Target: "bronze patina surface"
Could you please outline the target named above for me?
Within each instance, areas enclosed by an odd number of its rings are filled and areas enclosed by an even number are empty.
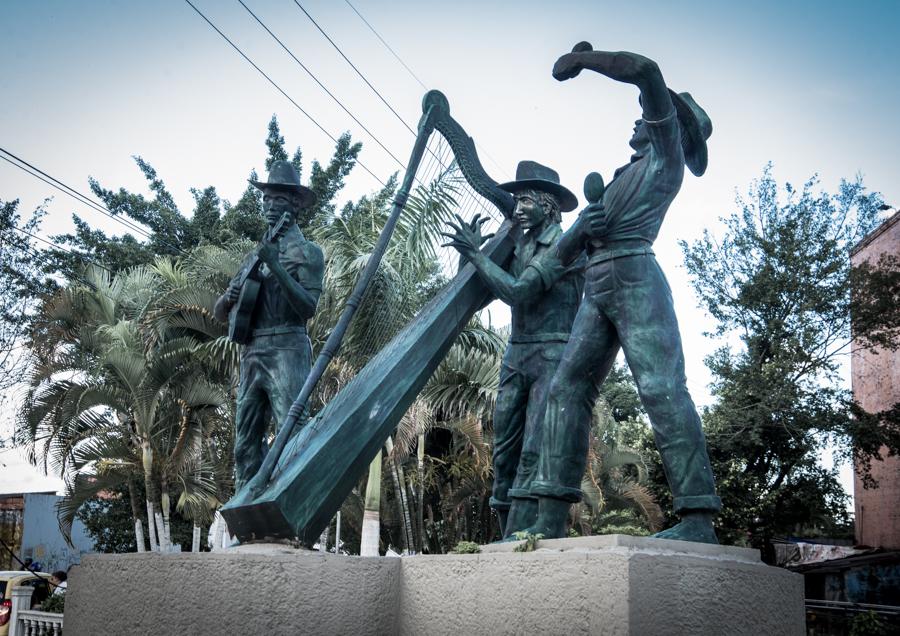
[[[547,391],[566,344],[582,293],[584,259],[564,267],[554,246],[561,235],[561,213],[570,211],[578,205],[574,194],[562,186],[555,171],[531,161],[522,161],[518,166],[516,180],[499,186],[513,194],[516,204],[513,219],[523,231],[517,239],[511,264],[507,269],[501,268],[480,252],[482,219],[477,216],[469,223],[450,224],[455,233],[446,235],[451,243],[474,267],[494,296],[511,307],[510,339],[503,358],[493,422],[494,435],[493,464],[494,481],[490,505],[497,511],[504,538],[536,522],[538,508],[537,499],[530,493],[542,441],[542,427]]]
[[[310,370],[311,346],[306,331],[306,322],[313,316],[322,288],[324,261],[321,249],[303,236],[297,224],[302,211],[316,201],[313,192],[300,184],[299,174],[288,161],[276,161],[272,166],[267,182],[253,182],[263,193],[263,207],[269,229],[258,248],[250,253],[215,306],[215,315],[220,321],[230,320],[233,334],[236,320],[246,322],[246,337],[241,339],[242,348],[235,425],[235,478],[237,490],[256,473],[266,452],[265,435],[273,417],[277,427],[282,423]],[[251,283],[259,287],[244,321],[237,310],[242,294]],[[273,236],[280,223],[285,229]],[[282,222],[286,214],[289,222]]]
[[[706,141],[712,130],[709,118],[687,93],[678,94],[668,89],[656,62],[635,53],[594,51],[588,43],[581,43],[557,60],[552,73],[560,81],[575,78],[584,68],[638,87],[644,115],[636,123],[630,144],[634,152],[629,163],[619,169],[600,200],[587,206],[562,240],[562,245],[586,245],[588,256],[584,295],[561,361],[549,389],[538,472],[530,491],[539,497],[539,519],[528,531],[551,537],[564,536],[569,505],[582,497],[580,486],[587,458],[592,406],[620,348],[624,353],[649,418],[681,523],[656,535],[663,538],[716,543],[711,517],[720,507],[699,417],[686,386],[683,351],[670,289],[651,248],[667,211],[681,187],[685,164],[697,177],[705,171],[707,158]],[[565,262],[575,252],[571,249],[560,254]]]

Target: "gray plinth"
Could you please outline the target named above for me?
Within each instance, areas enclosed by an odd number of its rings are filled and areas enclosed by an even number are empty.
[[[408,558],[367,558],[325,555],[274,547],[244,546],[236,550],[200,554],[87,556],[71,575],[64,626],[68,634],[147,634],[151,633],[234,634],[631,634],[644,636],[686,634],[771,634],[800,635],[804,633],[803,577],[762,564],[753,550],[610,535],[539,542],[537,552],[514,553],[511,546],[486,546],[483,554],[423,556]]]

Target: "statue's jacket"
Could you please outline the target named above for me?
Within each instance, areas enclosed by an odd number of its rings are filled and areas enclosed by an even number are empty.
[[[556,254],[555,243],[563,233],[559,224],[555,223],[548,226],[534,239],[528,237],[517,243],[509,273],[518,279],[531,267],[540,275],[541,289],[538,293],[530,294],[527,300],[511,306],[511,328],[510,343],[567,342],[583,291],[584,258],[577,259],[569,266],[563,266]]]

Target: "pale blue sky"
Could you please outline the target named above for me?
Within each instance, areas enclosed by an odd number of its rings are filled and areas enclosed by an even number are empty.
[[[496,178],[505,180],[522,158],[552,165],[578,196],[585,173],[598,169],[607,180],[628,157],[632,121],[639,116],[636,90],[590,73],[560,85],[549,74],[555,58],[586,38],[598,49],[637,51],[657,60],[671,88],[690,91],[713,119],[709,169],[701,180],[688,176],[654,247],[673,287],[685,342],[690,386],[698,403],[708,403],[708,374],[701,360],[716,345],[699,335],[710,321],[696,306],[675,240],[696,238],[704,228],[718,229],[717,218],[732,211],[735,188],[743,191],[771,159],[777,179],[801,182],[817,171],[826,189],[834,190],[839,179],[859,173],[892,204],[900,204],[898,172],[900,69],[899,2],[508,2],[431,2],[350,0],[430,88],[439,88],[448,96],[454,115],[500,167],[485,162]],[[191,209],[190,187],[217,186],[222,197],[237,200],[250,169],[263,167],[265,124],[276,113],[289,146],[302,145],[306,160],[330,157],[332,143],[227,45],[183,0],[82,2],[2,0],[0,8],[0,145],[86,193],[89,174],[108,186],[145,191],[144,181],[129,156],[139,153],[155,167],[183,209]],[[414,139],[343,61],[292,0],[244,0],[322,81],[403,161]],[[198,0],[194,3],[334,136],[348,129],[365,145],[360,159],[383,179],[398,167],[307,77],[236,1]],[[302,4],[411,125],[417,121],[422,90],[342,0],[301,0]],[[55,191],[0,161],[0,199],[21,198],[26,210]],[[104,229],[119,231],[115,224],[59,194],[50,207],[47,231],[67,231],[73,210]],[[339,198],[358,197],[378,184],[357,168]]]

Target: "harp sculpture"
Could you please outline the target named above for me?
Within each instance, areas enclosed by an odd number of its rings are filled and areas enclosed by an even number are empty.
[[[513,197],[487,175],[478,158],[473,141],[450,115],[448,100],[439,90],[426,93],[416,141],[401,185],[394,200],[391,214],[338,322],[324,346],[259,471],[221,510],[230,532],[242,542],[272,538],[297,539],[308,544],[317,540],[433,373],[469,320],[491,297],[472,265],[465,265],[453,279],[314,417],[304,424],[306,404],[316,384],[339,349],[341,340],[376,270],[412,188],[430,137],[436,133],[442,136],[469,186],[491,205],[501,211],[505,220],[481,250],[492,260],[504,267],[513,254],[515,226],[510,220],[514,206]]]

